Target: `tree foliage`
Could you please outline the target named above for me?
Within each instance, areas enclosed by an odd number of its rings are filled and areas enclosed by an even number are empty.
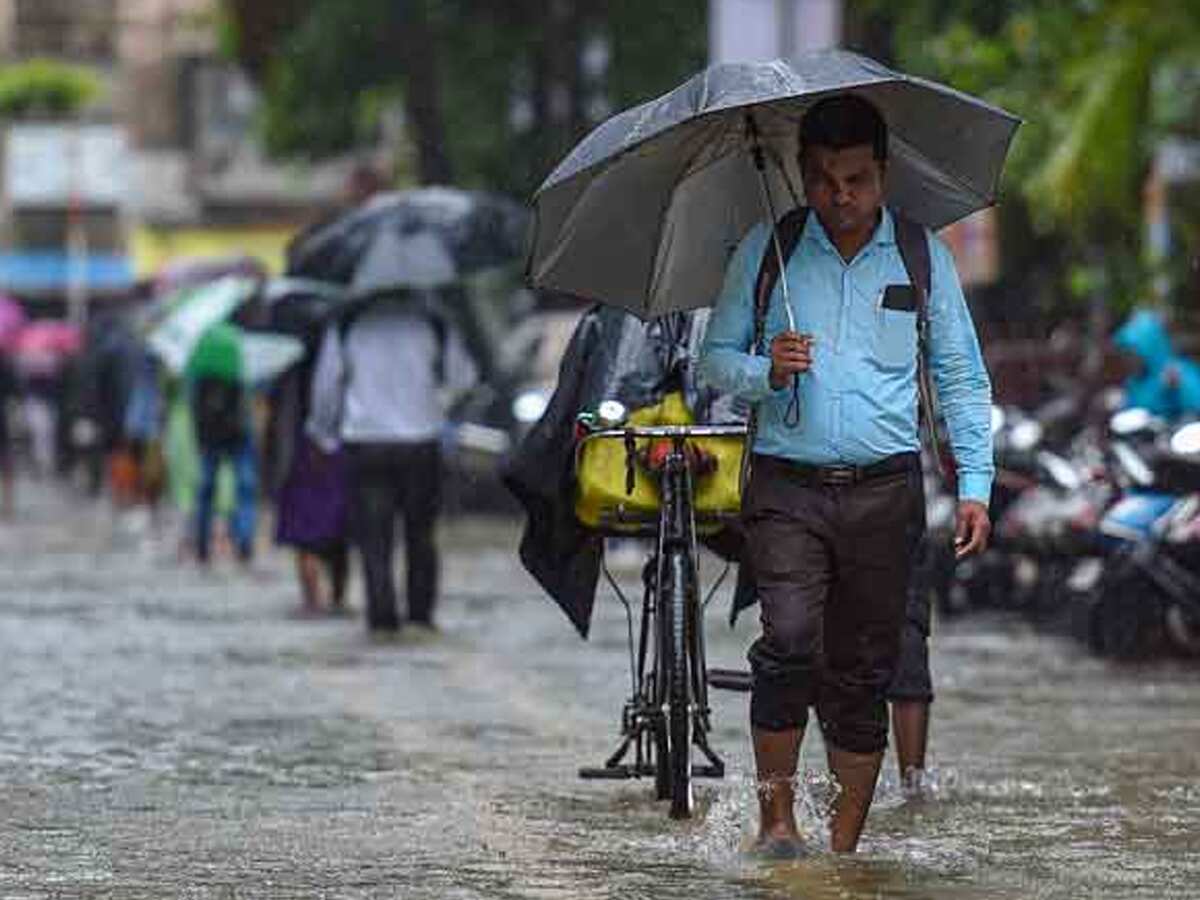
[[[1071,249],[1071,256],[1094,270],[1088,277],[1077,268],[1061,272],[1060,284],[1091,288],[1107,283],[1109,296],[1127,300],[1143,292],[1147,280],[1140,253],[1142,189],[1156,147],[1165,134],[1196,127],[1200,82],[1193,63],[1200,51],[1200,10],[1195,3],[1164,4],[1132,0],[916,0],[906,5],[871,2],[872,14],[890,19],[897,61],[906,69],[950,82],[961,89],[984,97],[1024,117],[1006,169],[1006,194],[1024,208],[1037,235],[1056,237]]]
[[[23,63],[0,67],[0,117],[45,116],[63,116],[76,112],[101,94],[99,79],[88,69],[64,64],[50,60],[36,59]]]
[[[610,111],[666,91],[706,62],[706,17],[703,3],[681,0],[658,3],[652,15],[632,0],[599,3],[594,0],[515,0],[502,4],[476,0],[291,0],[284,11],[267,17],[253,0],[228,0],[229,32],[237,52],[257,73],[265,93],[264,129],[270,151],[282,156],[323,157],[367,142],[389,103],[402,103],[410,136],[417,147],[416,178],[422,181],[447,181],[523,193],[532,190],[567,149]]]

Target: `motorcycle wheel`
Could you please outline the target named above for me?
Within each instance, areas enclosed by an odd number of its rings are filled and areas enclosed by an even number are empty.
[[[1164,605],[1154,585],[1136,572],[1127,569],[1114,575],[1103,587],[1100,596],[1091,611],[1089,637],[1090,648],[1098,655],[1119,660],[1139,659],[1152,654],[1161,648],[1163,640]]]

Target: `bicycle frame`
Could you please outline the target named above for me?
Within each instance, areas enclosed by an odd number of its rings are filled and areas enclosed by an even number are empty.
[[[697,437],[745,435],[744,426],[658,426],[607,430],[597,435],[622,440],[631,448],[635,439],[647,438],[670,441],[669,449],[655,470],[662,500],[652,533],[656,544],[643,572],[644,591],[639,633],[635,648],[632,606],[605,565],[604,575],[626,609],[629,633],[632,694],[622,710],[622,743],[602,767],[579,770],[584,778],[628,778],[655,775],[657,797],[672,800],[671,816],[684,818],[691,813],[691,777],[724,777],[724,764],[707,743],[711,725],[702,611],[729,570],[722,574],[705,601],[701,602],[696,514],[693,505],[693,455],[688,453],[688,441]],[[690,749],[694,746],[704,755],[707,764],[691,766]],[[632,749],[633,763],[621,763]]]

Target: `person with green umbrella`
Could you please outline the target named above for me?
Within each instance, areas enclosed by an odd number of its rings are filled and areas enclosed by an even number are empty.
[[[258,468],[251,427],[249,399],[245,385],[245,362],[240,330],[223,321],[208,328],[200,337],[190,355],[185,372],[190,383],[190,399],[201,463],[195,506],[195,543],[197,558],[203,564],[210,562],[212,517],[218,472],[223,461],[231,462],[235,483],[235,505],[229,520],[229,530],[239,559],[244,565],[252,562],[257,516]]]

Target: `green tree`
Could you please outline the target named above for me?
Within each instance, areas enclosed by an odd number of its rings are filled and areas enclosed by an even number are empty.
[[[1101,292],[1119,306],[1143,298],[1149,278],[1141,252],[1141,190],[1154,152],[1163,136],[1196,119],[1197,79],[1189,77],[1200,49],[1200,10],[1195,3],[1145,3],[1141,0],[1012,0],[1006,3],[983,3],[970,0],[921,0],[898,10],[871,3],[876,16],[891,16],[896,57],[905,68],[951,82],[966,91],[984,96],[1026,118],[1012,151],[1006,179],[1008,194],[1019,200],[1037,237],[1061,240],[1075,263],[1059,270],[1059,284],[1067,291]]]
[[[89,69],[66,65],[54,61],[36,59],[23,63],[0,67],[0,118],[30,116],[65,116],[76,112],[101,94],[99,79]]]
[[[598,3],[594,0],[513,0],[504,5],[478,0],[356,0],[291,0],[268,13],[256,0],[227,0],[229,43],[263,85],[266,103],[264,126],[269,149],[279,155],[319,157],[350,149],[368,139],[385,104],[400,100],[417,153],[417,181],[450,181],[525,194],[534,188],[569,147],[610,111],[666,91],[705,63],[705,5],[688,0],[658,3],[653,15],[631,0]]]

